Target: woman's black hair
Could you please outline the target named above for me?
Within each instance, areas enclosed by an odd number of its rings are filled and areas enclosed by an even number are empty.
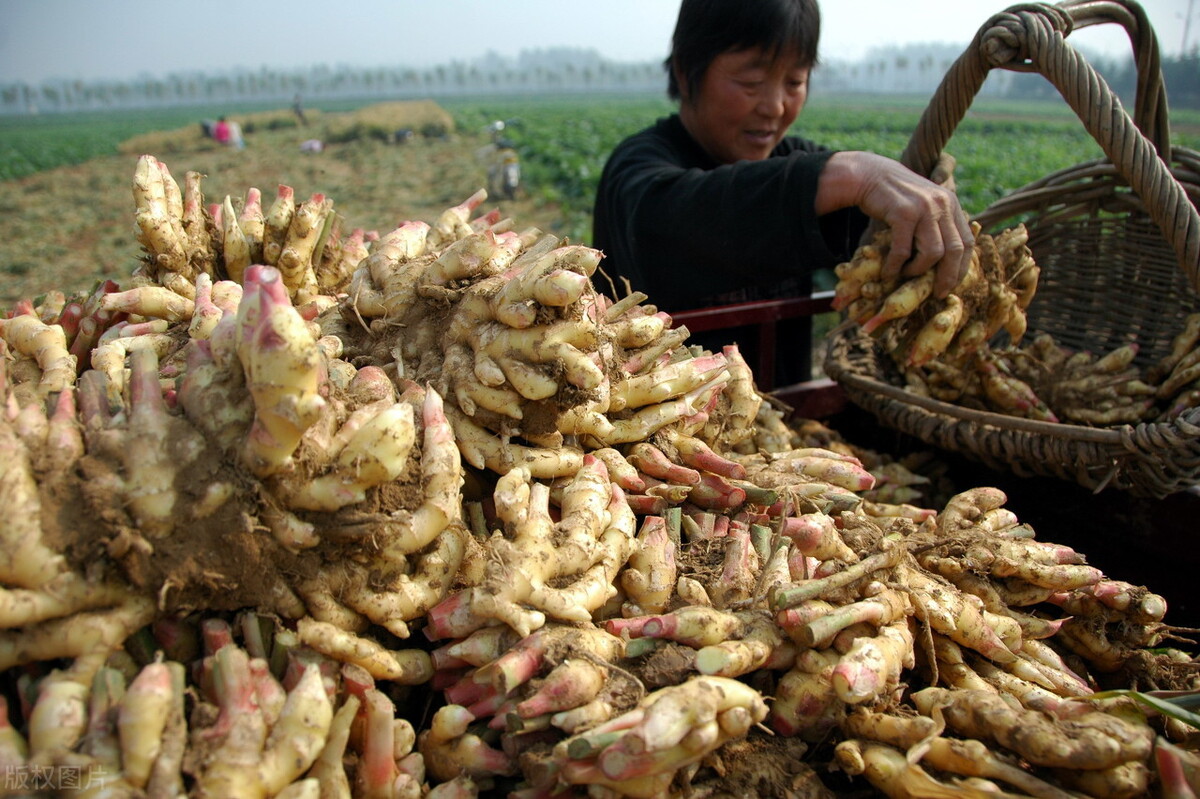
[[[770,57],[795,54],[801,64],[811,67],[817,65],[820,28],[820,13],[816,0],[682,0],[672,40],[672,52],[665,62],[668,75],[668,96],[677,101],[682,95],[680,78],[689,89],[698,86],[711,62],[721,53],[759,47]]]

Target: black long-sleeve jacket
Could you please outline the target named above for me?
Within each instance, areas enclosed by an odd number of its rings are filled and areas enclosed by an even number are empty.
[[[626,278],[632,290],[646,292],[651,303],[668,312],[747,300],[796,295],[809,287],[812,273],[848,259],[867,224],[866,218],[855,208],[818,217],[815,207],[818,177],[832,151],[798,136],[786,136],[768,159],[721,165],[713,161],[689,135],[677,115],[672,115],[620,143],[607,161],[598,188],[594,211],[592,245],[606,253],[600,268],[613,279]],[[599,272],[594,279],[599,291],[613,293]]]

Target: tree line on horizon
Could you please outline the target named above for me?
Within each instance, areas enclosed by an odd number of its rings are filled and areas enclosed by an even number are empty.
[[[17,115],[233,104],[290,103],[298,96],[311,105],[326,101],[468,96],[608,93],[633,94],[665,92],[665,78],[661,61],[625,63],[608,61],[591,50],[563,48],[522,53],[515,61],[490,54],[471,63],[458,61],[426,68],[392,66],[371,68],[320,65],[298,70],[237,70],[226,73],[180,72],[161,77],[146,75],[130,80],[54,80],[35,85],[21,82],[0,83],[0,114]],[[815,78],[820,91],[844,93],[892,93],[930,95],[963,49],[952,45],[927,44],[877,50],[858,61],[827,60],[821,64]],[[1171,106],[1200,109],[1200,50],[1199,46],[1187,54],[1162,58],[1161,66]],[[1039,76],[996,70],[981,89],[982,96],[1037,99],[1055,97],[1055,88]],[[1088,58],[1120,97],[1133,97],[1138,77],[1132,59]]]

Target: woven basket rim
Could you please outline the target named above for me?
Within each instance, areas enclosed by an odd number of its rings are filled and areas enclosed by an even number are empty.
[[[1051,422],[974,409],[919,395],[904,388],[854,370],[853,358],[839,358],[834,354],[837,344],[854,336],[870,342],[869,346],[877,346],[873,339],[859,329],[836,329],[829,334],[824,370],[829,378],[845,386],[877,394],[902,405],[916,405],[931,413],[995,428],[1005,431],[1015,431],[1038,435],[1049,435],[1071,440],[1106,445],[1123,446],[1129,435],[1138,430],[1172,430],[1178,428],[1178,419],[1184,419],[1190,424],[1200,424],[1200,406],[1193,407],[1174,420],[1148,422],[1097,427],[1073,423]]]
[[[938,445],[973,459],[987,461],[988,442],[1007,441],[1013,450],[1003,459],[1009,471],[1063,476],[1063,472],[1087,473],[1100,479],[1068,478],[1098,491],[1129,469],[1127,476],[1117,481],[1122,489],[1160,497],[1200,483],[1195,451],[1183,464],[1169,452],[1195,449],[1200,439],[1200,406],[1191,407],[1173,419],[1103,427],[1057,422],[1047,422],[964,407],[915,394],[886,380],[886,374],[895,367],[877,341],[855,326],[843,325],[830,332],[824,367],[827,375],[843,387],[851,401],[868,408],[888,426],[931,444],[936,441],[925,427],[926,421],[936,428],[956,430],[956,443]],[[1028,457],[1031,443],[1056,442],[1076,460],[1065,462],[1031,462]],[[1162,454],[1163,476],[1149,461],[1159,462],[1155,450],[1165,445],[1169,451]],[[922,422],[913,422],[912,412],[918,411]]]
[[[877,394],[904,405],[915,405],[928,411],[961,421],[967,421],[1007,431],[1015,431],[1037,435],[1047,435],[1067,439],[1109,445],[1120,445],[1124,437],[1121,432],[1134,429],[1132,425],[1099,428],[1067,423],[1043,421],[973,409],[918,395],[900,387],[848,370],[831,370],[827,360],[826,371],[831,378],[844,385]]]

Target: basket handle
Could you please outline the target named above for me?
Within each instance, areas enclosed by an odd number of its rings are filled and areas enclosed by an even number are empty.
[[[1135,63],[1137,80],[1133,118],[1137,127],[1154,145],[1161,158],[1169,161],[1172,152],[1167,98],[1162,76],[1160,52],[1157,37],[1142,6],[1134,0],[1066,0],[1059,5],[1069,9],[1076,29],[1104,23],[1117,23],[1124,27],[1131,42]]]
[[[1178,256],[1180,265],[1194,290],[1200,293],[1200,215],[1164,160],[1171,158],[1166,100],[1162,80],[1157,40],[1144,12],[1135,0],[1069,0],[1060,4],[1020,3],[992,17],[978,32],[968,48],[950,68],[922,116],[900,160],[920,175],[928,175],[993,67],[1042,74],[1054,85],[1125,180],[1129,183]],[[1133,44],[1138,69],[1137,122],[1132,121],[1107,83],[1065,39],[1074,28],[1113,21],[1126,27]]]

